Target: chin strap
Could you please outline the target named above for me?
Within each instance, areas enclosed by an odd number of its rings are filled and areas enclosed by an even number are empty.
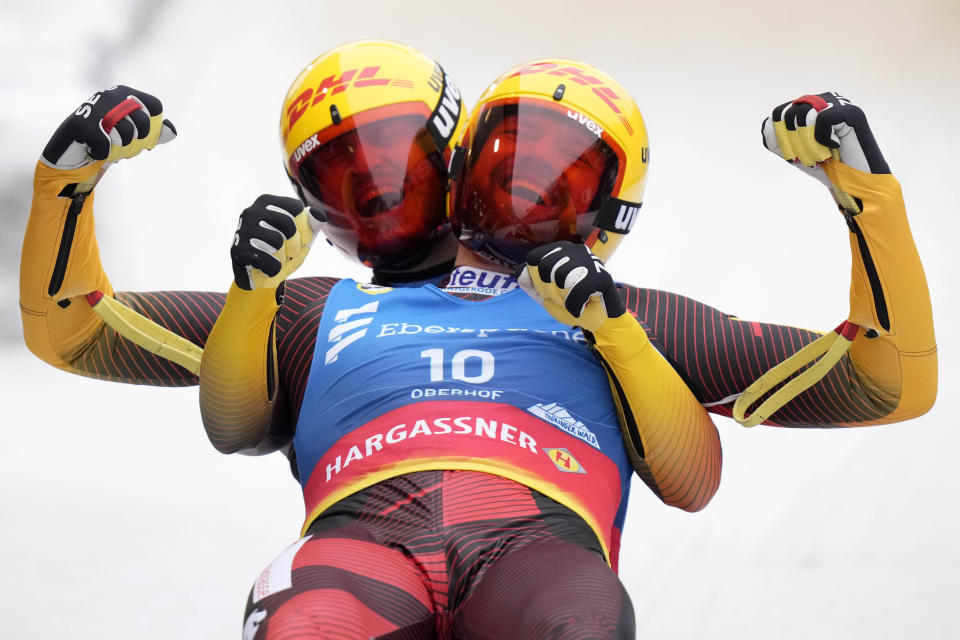
[[[156,323],[101,291],[98,290],[84,296],[92,309],[102,318],[104,322],[120,335],[148,351],[176,363],[193,373],[199,376],[202,348]]]
[[[860,326],[845,320],[835,329],[809,344],[764,374],[741,393],[734,405],[733,418],[744,427],[752,427],[765,421],[785,404],[818,382],[846,353],[857,334]],[[746,416],[747,410],[770,391],[780,385],[781,387]]]

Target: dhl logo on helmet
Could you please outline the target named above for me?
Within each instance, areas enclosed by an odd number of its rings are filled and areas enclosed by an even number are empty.
[[[331,75],[323,79],[315,89],[307,88],[291,102],[286,111],[287,120],[284,130],[289,131],[308,109],[319,104],[327,97],[341,93],[351,86],[357,88],[383,86],[387,85],[412,89],[414,85],[413,81],[404,79],[380,78],[376,77],[380,70],[380,66],[368,66],[361,68],[356,68],[345,70],[339,76]]]
[[[323,79],[316,89],[308,88],[295,98],[287,108],[283,132],[289,132],[306,111],[324,101],[327,96],[332,96],[345,91],[349,87],[357,88],[389,86],[412,89],[416,86],[412,80],[402,79],[378,78],[379,66],[368,66],[343,71],[338,78],[333,74]],[[440,96],[438,101],[428,119],[426,126],[441,153],[445,150],[454,134],[463,109],[460,91],[437,63],[426,85]],[[298,164],[314,149],[321,144],[316,133],[302,143],[291,156],[292,164]]]
[[[590,86],[593,93],[604,102],[621,121],[628,133],[631,137],[634,132],[632,127],[624,116],[622,111],[615,101],[621,99],[619,95],[602,80],[582,69],[554,62],[536,62],[523,66],[508,77],[539,73],[561,77],[585,86]]]

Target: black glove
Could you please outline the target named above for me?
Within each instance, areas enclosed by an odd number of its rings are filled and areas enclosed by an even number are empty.
[[[320,223],[326,220],[322,213],[305,207],[299,199],[265,194],[258,197],[253,204],[242,212],[230,252],[235,281],[240,288],[247,290],[258,288],[276,288],[300,265],[306,256]]]
[[[518,284],[532,297],[540,302],[551,315],[560,322],[573,326],[580,326],[589,331],[596,331],[607,319],[619,317],[627,311],[613,279],[600,260],[585,245],[564,241],[535,248],[527,254],[525,267],[518,278]]]
[[[162,118],[162,102],[153,96],[122,85],[96,93],[85,102],[59,126],[42,152],[41,161],[54,168],[68,170],[77,169],[102,161],[108,164],[123,158],[129,158],[160,143],[165,143],[176,137],[176,130],[170,121]]]

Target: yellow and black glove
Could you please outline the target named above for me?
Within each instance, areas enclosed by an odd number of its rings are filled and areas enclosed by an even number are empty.
[[[831,191],[839,206],[846,212],[859,213],[862,208],[856,199],[837,187],[821,168],[821,163],[832,159],[865,173],[876,174],[889,174],[890,170],[877,144],[863,111],[844,97],[833,91],[814,95],[807,95],[777,106],[762,124],[762,137],[764,146],[826,185]]]
[[[174,139],[178,133],[172,123],[163,118],[162,101],[151,95],[120,84],[111,88],[95,93],[62,122],[41,153],[41,163],[54,169],[73,171],[96,165],[97,171],[91,171],[88,179],[77,184],[72,194],[89,192],[107,167],[120,159],[133,157],[142,151]]]
[[[542,305],[558,321],[571,326],[578,326],[593,333],[609,319],[621,316],[627,311],[615,283],[601,261],[586,245],[563,241],[535,248],[527,254],[526,264],[518,278],[519,286]]]
[[[307,254],[321,222],[327,220],[322,212],[306,208],[299,199],[265,194],[258,197],[253,204],[242,212],[230,252],[235,280],[238,287],[245,290],[268,288],[275,289],[301,265]]]

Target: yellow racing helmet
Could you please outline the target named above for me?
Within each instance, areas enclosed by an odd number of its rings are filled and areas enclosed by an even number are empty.
[[[322,226],[327,239],[351,258],[376,269],[399,272],[422,264],[430,252],[446,252],[430,263],[453,259],[457,243],[441,244],[450,231],[445,209],[447,171],[452,145],[465,118],[459,91],[438,63],[413,48],[390,41],[356,41],[333,48],[310,63],[294,80],[285,98],[281,114],[280,133],[286,170],[302,202],[324,212],[328,220]]]
[[[462,133],[451,161],[448,212],[459,242],[488,260],[514,268],[522,264],[528,250],[543,244],[563,240],[585,243],[605,262],[632,227],[642,205],[649,155],[647,133],[639,108],[624,88],[609,76],[591,65],[567,59],[541,59],[516,66],[503,74],[482,94]]]

